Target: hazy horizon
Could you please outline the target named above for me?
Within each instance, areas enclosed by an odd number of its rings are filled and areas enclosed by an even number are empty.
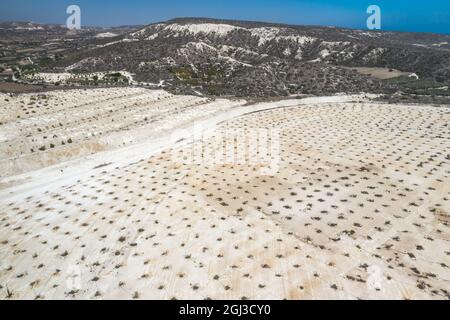
[[[446,34],[450,34],[450,4],[442,0],[431,0],[423,7],[404,0],[394,1],[356,1],[344,0],[339,2],[327,0],[312,1],[308,0],[291,0],[281,1],[267,0],[257,1],[253,0],[241,1],[233,0],[212,2],[203,0],[193,1],[170,0],[164,1],[152,1],[136,0],[122,1],[118,0],[106,1],[102,0],[92,1],[43,0],[38,2],[29,0],[5,0],[0,3],[0,22],[11,21],[31,22],[46,24],[64,24],[68,16],[65,11],[68,5],[75,4],[80,6],[82,26],[103,27],[111,27],[129,25],[145,25],[157,22],[183,17],[202,17],[216,19],[251,21],[297,25],[309,25],[356,29],[367,29],[366,22],[368,15],[365,11],[369,5],[376,4],[382,9],[382,31],[417,32],[426,32]]]

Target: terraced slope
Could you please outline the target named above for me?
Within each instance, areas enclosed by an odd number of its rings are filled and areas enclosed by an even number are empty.
[[[450,56],[448,44],[450,36],[446,35],[355,30],[326,27],[301,26],[201,18],[183,18],[149,25],[104,44],[68,55],[47,69],[54,72],[63,68],[71,72],[82,72],[123,70],[132,73],[136,81],[159,84],[162,80],[165,89],[176,93],[193,94],[197,92],[210,95],[257,96],[286,96],[290,94],[305,94],[326,95],[339,92],[355,93],[360,92],[379,92],[390,93],[406,89],[401,83],[381,81],[367,73],[357,72],[357,67],[381,68],[389,75],[399,71],[427,81],[434,87],[447,86],[450,79]],[[422,81],[415,81],[418,86],[423,85]],[[445,89],[441,94],[449,95]]]

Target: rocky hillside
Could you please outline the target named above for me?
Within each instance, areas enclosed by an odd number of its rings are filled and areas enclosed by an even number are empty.
[[[297,26],[235,21],[192,18],[183,18],[150,25],[133,32],[125,34],[88,50],[80,51],[63,59],[55,66],[73,72],[124,70],[133,73],[136,81],[161,85],[174,92],[250,96],[271,96],[301,93],[324,94],[336,92],[377,91],[391,90],[395,85],[358,72],[354,67],[378,67],[402,71],[444,85],[450,81],[450,36],[445,35],[365,31],[324,27]]]

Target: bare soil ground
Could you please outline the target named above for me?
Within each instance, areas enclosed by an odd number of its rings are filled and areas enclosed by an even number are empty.
[[[71,176],[57,167],[29,173],[26,187],[19,184],[0,190],[0,297],[6,299],[108,298],[117,299],[245,299],[450,299],[450,155],[449,108],[381,104],[353,98],[309,99],[265,103],[222,111],[227,115],[215,120],[215,126],[205,131],[202,139],[169,144],[150,153],[145,143],[131,156],[115,160],[126,148],[98,154],[100,166]],[[278,151],[274,155],[275,172],[265,171],[262,163],[246,161],[215,161],[218,153],[238,155],[243,148],[246,154],[264,154],[262,145],[245,140],[260,129],[274,133],[270,145],[278,143]],[[184,156],[200,151],[202,161],[194,163]],[[236,144],[236,135],[244,137],[245,144]],[[71,167],[73,173],[86,163]],[[61,106],[63,113],[68,110],[69,103]]]

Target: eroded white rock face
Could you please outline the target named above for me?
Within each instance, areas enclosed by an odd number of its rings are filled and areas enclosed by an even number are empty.
[[[294,35],[282,35],[286,32],[285,28],[264,27],[246,28],[235,26],[228,24],[204,23],[197,23],[183,24],[171,23],[173,24],[161,25],[152,25],[148,27],[131,34],[130,35],[132,38],[141,37],[146,34],[150,34],[144,39],[148,40],[152,40],[159,37],[162,32],[166,36],[172,36],[177,37],[187,35],[197,35],[201,34],[208,35],[214,35],[222,37],[229,35],[232,31],[244,31],[248,33],[252,36],[258,38],[258,46],[261,46],[272,40],[280,41],[281,40],[293,41],[300,45],[316,40],[315,38],[306,36]]]
[[[185,25],[175,24],[170,24],[165,27],[164,30],[169,31],[180,33],[188,32],[195,35],[200,33],[204,33],[209,34],[213,33],[220,36],[225,36],[230,32],[235,30],[244,29],[242,28],[226,24],[201,23],[199,24],[189,24]]]
[[[231,102],[222,99],[224,115],[214,120],[217,125],[193,142],[172,142],[149,154],[150,144],[116,150],[107,157],[98,154],[78,165],[59,173],[60,167],[29,174],[25,184],[0,191],[0,284],[0,297],[14,299],[26,298],[203,299],[284,299],[448,299],[450,272],[448,266],[449,211],[450,137],[446,127],[449,122],[449,108],[388,105],[368,102],[361,96],[343,96],[280,101],[227,109]],[[165,111],[160,123],[179,127],[178,115],[191,123],[196,110],[180,108],[183,100],[173,100],[173,107],[164,104],[173,97],[161,91],[150,93],[133,88],[126,99],[120,96],[112,99],[117,116],[114,122],[125,123],[139,114],[119,111],[122,106],[151,114],[154,110]],[[273,133],[269,146],[278,141],[277,171],[267,174],[257,162],[246,162],[245,156],[236,162],[215,163],[216,150],[260,154],[265,150],[261,142],[246,139],[261,127]],[[194,164],[184,157],[190,149],[200,153],[203,162]],[[90,127],[99,129],[110,122],[97,120]],[[102,90],[98,89],[98,101],[92,102],[101,111]],[[94,168],[89,166],[96,156],[103,165]],[[59,106],[61,112],[67,112],[70,104]],[[144,96],[148,102],[149,109],[139,102]],[[109,113],[104,111],[97,116],[106,119]],[[124,135],[118,134],[111,140],[123,139]]]

